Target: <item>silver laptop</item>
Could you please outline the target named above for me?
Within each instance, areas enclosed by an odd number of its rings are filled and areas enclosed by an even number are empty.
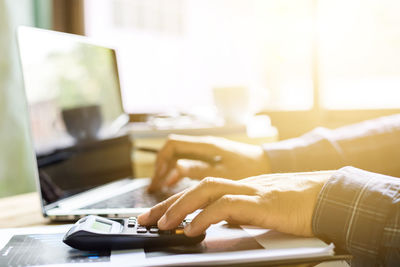
[[[115,49],[97,43],[85,37],[21,26],[18,30],[18,43],[27,99],[33,144],[38,166],[36,174],[37,185],[41,198],[44,215],[54,220],[73,220],[89,214],[96,214],[111,217],[124,217],[137,215],[160,201],[192,184],[190,180],[185,180],[172,190],[155,194],[147,194],[146,189],[150,178],[130,178],[132,165],[130,158],[129,136],[118,135],[118,131],[128,122],[128,117],[123,110]],[[86,154],[80,157],[76,154]]]

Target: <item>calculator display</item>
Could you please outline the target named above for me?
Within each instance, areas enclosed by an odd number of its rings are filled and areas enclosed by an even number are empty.
[[[112,227],[112,225],[107,223],[101,222],[97,220],[95,220],[91,227],[93,229],[98,230],[104,232],[110,232],[110,231]]]

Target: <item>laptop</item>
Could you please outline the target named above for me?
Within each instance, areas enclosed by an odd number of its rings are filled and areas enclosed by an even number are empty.
[[[97,171],[118,156],[107,151],[103,154],[95,153],[99,147],[118,147],[115,143],[126,144],[120,146],[122,154],[129,139],[127,135],[119,134],[129,120],[128,115],[123,110],[117,62],[116,50],[106,45],[102,45],[86,37],[28,27],[19,27],[18,32],[19,50],[29,114],[30,129],[37,166],[35,174],[36,183],[41,200],[43,215],[53,220],[73,220],[91,214],[113,217],[123,217],[136,216],[157,203],[195,183],[187,178],[170,190],[151,195],[146,191],[150,178],[132,178],[131,166],[127,171],[103,172]],[[94,175],[72,175],[85,166],[98,166]],[[91,156],[85,157],[85,162],[81,164],[82,160],[70,161],[76,151],[91,151]],[[66,162],[70,163],[61,171],[53,171]],[[132,166],[128,152],[128,165]]]

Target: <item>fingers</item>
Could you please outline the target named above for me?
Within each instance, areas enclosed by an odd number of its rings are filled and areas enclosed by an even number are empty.
[[[175,154],[199,154],[201,155],[206,154],[213,153],[217,152],[217,148],[214,143],[215,137],[205,136],[195,136],[173,135],[169,135],[167,143],[173,146]]]
[[[156,191],[160,189],[165,183],[167,175],[175,168],[176,162],[180,157],[185,157],[185,155],[200,155],[204,157],[208,155],[211,158],[218,154],[218,149],[213,143],[210,137],[197,137],[185,136],[171,135],[163,147],[160,151],[157,156],[155,167],[155,172],[149,187],[149,191]]]
[[[192,221],[184,230],[186,236],[197,236],[203,233],[211,225],[224,220],[230,221],[234,221],[239,224],[260,225],[261,221],[258,217],[260,211],[260,207],[257,196],[237,195],[225,195],[207,207],[195,217]]]
[[[255,194],[257,190],[253,187],[235,182],[230,180],[219,178],[206,178],[196,186],[186,191],[167,209],[165,213],[158,222],[158,227],[163,230],[166,229],[171,229],[177,227],[186,216],[194,211],[207,205],[227,194],[238,195],[242,194],[245,195],[251,195]]]
[[[183,195],[185,191],[181,191],[183,192],[178,193],[159,203],[153,207],[148,211],[138,216],[138,223],[142,225],[155,225],[160,218],[166,211],[177,199]]]
[[[216,166],[210,166],[210,164],[202,161],[195,160],[179,159],[176,163],[175,167],[170,173],[167,177],[165,183],[168,186],[174,185],[180,180],[185,177],[188,177],[194,179],[200,180],[206,177],[211,175],[213,176],[217,176],[217,170],[215,170]]]

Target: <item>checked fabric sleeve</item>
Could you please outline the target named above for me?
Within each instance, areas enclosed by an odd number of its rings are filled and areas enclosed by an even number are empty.
[[[388,175],[396,177],[400,177],[400,114],[396,114],[347,126],[332,130],[324,128],[318,128],[300,137],[286,140],[274,143],[267,143],[263,145],[264,151],[268,157],[272,173],[281,173],[326,170],[336,170],[342,167],[348,166],[352,166],[377,173]]]
[[[312,225],[314,234],[328,242],[332,242],[348,251],[353,255],[352,266],[400,266],[400,179],[369,172],[351,167],[346,167],[337,171],[328,181],[320,193],[314,212]]]
[[[388,266],[400,266],[400,235],[399,186],[400,178],[400,113],[343,127],[333,130],[322,128],[318,128],[300,137],[263,145],[264,150],[269,160],[269,164],[273,173],[278,173],[326,170],[338,170],[324,187],[320,195],[313,219],[313,227],[315,234],[348,250],[354,255],[353,266],[372,266],[382,264]],[[365,171],[345,166],[353,166],[367,171]]]

